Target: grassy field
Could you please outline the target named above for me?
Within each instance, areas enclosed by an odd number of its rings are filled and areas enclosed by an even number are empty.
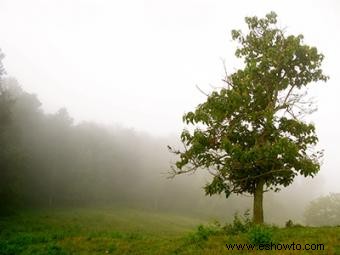
[[[311,228],[307,227],[279,228],[272,228],[273,239],[276,243],[325,244],[325,250],[321,251],[284,250],[278,251],[231,251],[226,248],[226,244],[238,243],[245,244],[249,241],[249,234],[245,233],[237,234],[227,234],[222,231],[211,231],[207,228],[196,229],[199,224],[209,224],[206,220],[191,218],[178,215],[122,208],[109,209],[69,209],[25,211],[13,216],[0,219],[0,255],[20,254],[45,255],[91,254],[288,254],[319,254],[325,255],[340,254],[340,227]]]

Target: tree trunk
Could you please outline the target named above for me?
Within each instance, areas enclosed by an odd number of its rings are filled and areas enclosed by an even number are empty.
[[[254,195],[253,212],[253,223],[258,224],[263,224],[264,220],[263,211],[263,194],[264,180],[260,179],[256,184]]]

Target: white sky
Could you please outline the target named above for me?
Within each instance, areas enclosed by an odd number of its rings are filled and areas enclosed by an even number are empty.
[[[225,59],[229,73],[238,65],[233,54],[236,45],[231,42],[230,30],[236,28],[244,28],[244,16],[262,16],[273,10],[278,14],[279,24],[293,34],[302,33],[305,37],[305,42],[315,46],[325,55],[324,70],[331,78],[326,84],[320,83],[310,91],[317,99],[319,111],[311,117],[316,125],[320,140],[320,147],[326,149],[322,174],[327,181],[326,191],[340,191],[340,160],[339,153],[340,135],[338,131],[340,111],[340,73],[339,68],[340,50],[340,1],[286,1],[272,0],[268,1],[184,0],[110,0],[0,0],[0,47],[6,55],[4,63],[9,74],[15,77],[26,91],[38,94],[46,112],[54,112],[61,107],[66,107],[75,121],[90,120],[107,124],[119,123],[124,126],[146,131],[153,134],[162,135],[179,132],[183,126],[181,119],[184,112],[194,109],[196,105],[204,100],[204,96],[195,88],[196,84],[206,91],[211,91],[210,85],[219,86],[223,73],[221,58]]]

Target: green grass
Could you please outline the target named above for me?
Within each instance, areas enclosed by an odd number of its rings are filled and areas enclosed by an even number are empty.
[[[213,228],[197,227],[200,223],[207,224],[206,220],[165,213],[122,208],[88,209],[68,209],[29,211],[23,211],[14,216],[0,219],[0,255],[58,255],[81,254],[187,254],[301,254],[319,254],[325,255],[340,254],[340,227],[309,228],[311,227],[274,228],[273,241],[280,243],[324,243],[326,250],[320,251],[228,251],[225,243],[248,243],[248,234],[228,235]]]

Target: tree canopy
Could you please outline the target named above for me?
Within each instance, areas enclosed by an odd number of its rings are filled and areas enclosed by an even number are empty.
[[[310,202],[306,209],[304,214],[305,218],[307,224],[317,226],[323,226],[340,225],[340,193],[333,193],[326,196],[320,197]]]
[[[245,21],[249,29],[245,34],[240,30],[232,30],[232,38],[239,45],[235,53],[236,57],[243,59],[244,67],[231,74],[226,76],[224,87],[209,94],[206,101],[198,105],[195,110],[187,113],[183,117],[183,121],[191,127],[183,130],[181,137],[183,144],[183,149],[177,150],[170,147],[171,151],[180,157],[170,172],[171,176],[192,172],[201,169],[206,169],[212,176],[212,180],[204,188],[207,195],[224,193],[228,198],[232,193],[239,194],[248,193],[254,195],[254,222],[263,223],[263,192],[270,189],[278,191],[281,186],[289,186],[296,175],[313,176],[320,170],[319,160],[323,153],[314,149],[318,139],[315,132],[315,126],[311,123],[307,123],[303,118],[305,114],[311,113],[314,109],[310,100],[306,99],[306,87],[312,82],[325,81],[329,78],[321,70],[321,64],[324,57],[316,48],[304,44],[302,35],[286,35],[285,31],[277,27],[277,15],[272,11],[263,18],[253,17],[246,17]]]

